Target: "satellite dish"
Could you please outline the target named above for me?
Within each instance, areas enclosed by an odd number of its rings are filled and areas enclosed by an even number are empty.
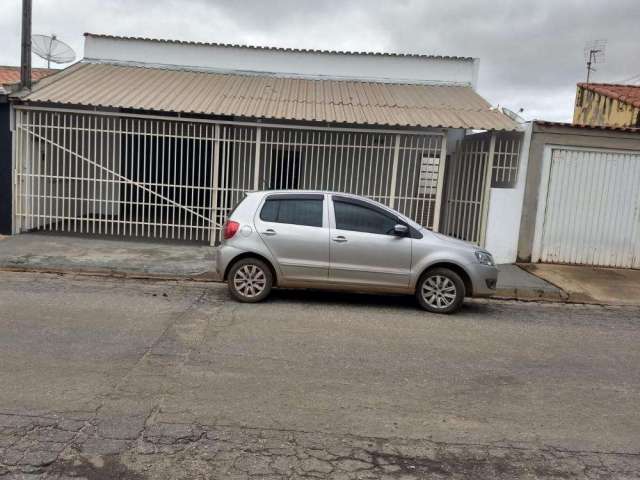
[[[526,120],[522,117],[513,111],[505,107],[501,107],[502,112],[511,119],[517,123],[521,124],[526,123]],[[522,112],[522,108],[520,111]]]
[[[69,45],[57,39],[56,35],[52,35],[50,36],[37,34],[32,36],[32,49],[35,54],[47,61],[47,68],[50,68],[51,62],[59,64],[74,62],[75,58],[75,52]]]

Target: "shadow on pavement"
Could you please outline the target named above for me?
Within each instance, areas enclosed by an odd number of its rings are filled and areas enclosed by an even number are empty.
[[[284,302],[326,304],[345,306],[375,306],[395,308],[403,310],[422,311],[413,295],[393,295],[327,291],[302,289],[298,290],[274,289],[265,303],[275,303]],[[466,299],[461,310],[457,314],[472,313],[480,313],[488,311],[491,308],[487,304]]]

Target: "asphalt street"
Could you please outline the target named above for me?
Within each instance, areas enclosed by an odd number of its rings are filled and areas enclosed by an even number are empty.
[[[0,283],[0,478],[174,479],[211,478],[407,478],[528,478],[640,478],[640,308],[488,301],[469,301],[457,316],[437,316],[417,310],[411,298],[290,291],[276,291],[270,301],[252,306],[233,302],[222,284],[133,280],[100,277],[1,272]]]

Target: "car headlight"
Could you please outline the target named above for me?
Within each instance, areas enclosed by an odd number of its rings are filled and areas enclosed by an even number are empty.
[[[493,266],[495,265],[492,255],[490,253],[482,251],[475,251],[474,253],[476,258],[479,263],[484,265]]]

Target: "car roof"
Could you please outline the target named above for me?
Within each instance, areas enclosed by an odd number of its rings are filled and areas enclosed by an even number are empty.
[[[291,189],[281,189],[279,190],[264,190],[252,192],[254,194],[259,194],[263,195],[270,194],[293,194],[291,195],[300,194],[322,194],[337,195],[374,201],[366,197],[354,194],[344,192],[321,190],[313,190]]]

